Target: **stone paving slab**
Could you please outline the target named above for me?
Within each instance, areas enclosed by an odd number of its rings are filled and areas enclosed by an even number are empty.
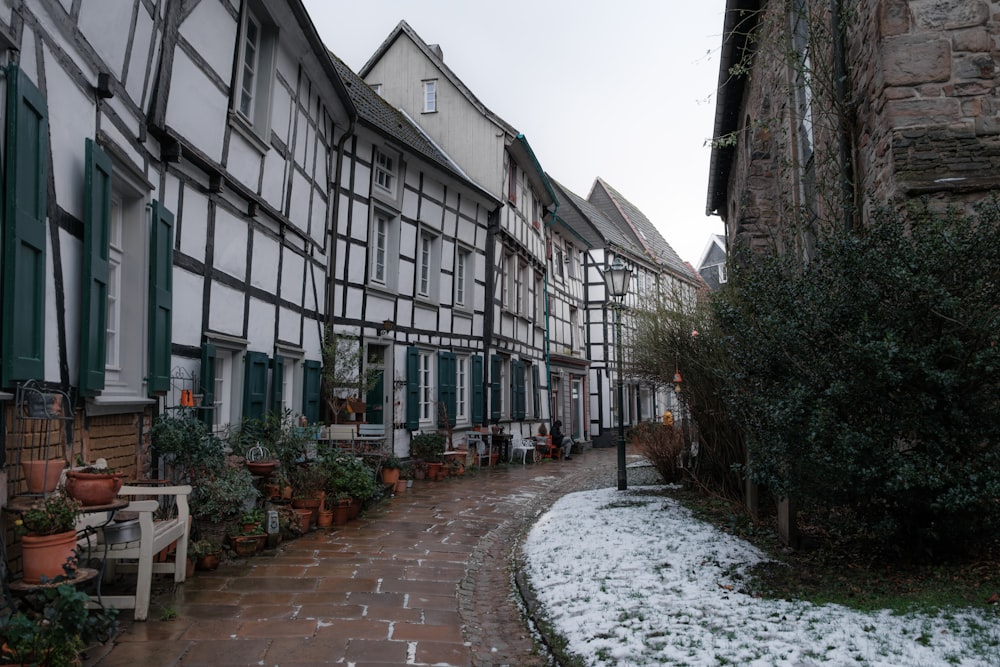
[[[84,667],[196,667],[200,665],[303,665],[352,664],[356,667],[395,665],[436,665],[442,667],[534,667],[548,664],[546,651],[526,620],[514,583],[511,562],[525,533],[537,516],[561,495],[577,490],[615,485],[615,450],[592,449],[570,460],[486,468],[473,475],[436,482],[417,481],[411,490],[387,500],[358,520],[340,528],[316,530],[262,555],[226,563],[213,573],[200,572],[177,588],[161,583],[146,623],[132,623],[128,612],[123,613],[123,631],[111,644],[91,650]],[[164,608],[176,613],[174,620],[160,620]]]

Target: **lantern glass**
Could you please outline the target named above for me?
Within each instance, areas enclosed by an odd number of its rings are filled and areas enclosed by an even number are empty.
[[[616,258],[611,267],[605,271],[604,275],[610,295],[614,298],[620,300],[627,294],[629,281],[631,276],[631,270],[624,265],[620,258]]]

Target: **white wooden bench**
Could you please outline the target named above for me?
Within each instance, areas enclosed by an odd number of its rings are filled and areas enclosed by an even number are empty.
[[[107,523],[107,515],[85,515],[78,526],[78,531],[93,533],[80,538],[78,543],[84,558],[104,560],[104,581],[110,580],[117,572],[133,572],[137,574],[135,595],[100,596],[99,603],[109,607],[134,610],[135,621],[147,620],[153,574],[172,573],[177,584],[185,581],[190,520],[189,516],[188,497],[192,489],[190,485],[156,487],[123,486],[118,495],[144,497],[153,496],[170,497],[173,501],[172,517],[166,518],[153,518],[159,507],[159,501],[150,499],[134,499],[122,512],[138,513],[139,540],[116,544],[104,544],[102,528],[87,530]],[[154,557],[176,541],[176,548],[171,561],[154,562]]]
[[[326,427],[325,441],[331,446],[350,451],[354,451],[354,443],[357,433],[354,425],[348,424],[333,424]]]

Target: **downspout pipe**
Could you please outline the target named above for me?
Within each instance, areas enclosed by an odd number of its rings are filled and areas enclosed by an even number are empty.
[[[546,260],[545,271],[543,275],[545,331],[545,355],[546,379],[550,412],[549,417],[550,425],[554,419],[554,406],[552,398],[551,349],[551,339],[549,309],[549,263],[548,248],[546,248]],[[554,198],[554,205],[548,222],[546,222],[544,228],[546,232],[545,239],[548,244],[548,233],[557,219],[559,204],[558,200]]]

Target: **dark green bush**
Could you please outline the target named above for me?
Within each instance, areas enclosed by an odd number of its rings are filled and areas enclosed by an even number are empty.
[[[736,255],[731,263],[731,288],[715,301],[715,311],[733,363],[724,384],[728,408],[743,430],[750,453],[747,475],[778,493],[826,507],[842,506],[856,516],[865,530],[904,549],[959,547],[995,537],[1000,523],[1000,461],[998,405],[1000,379],[1000,215],[995,201],[968,217],[914,209],[905,217],[880,213],[862,234],[838,235],[819,243],[817,256],[805,268],[789,256]]]

